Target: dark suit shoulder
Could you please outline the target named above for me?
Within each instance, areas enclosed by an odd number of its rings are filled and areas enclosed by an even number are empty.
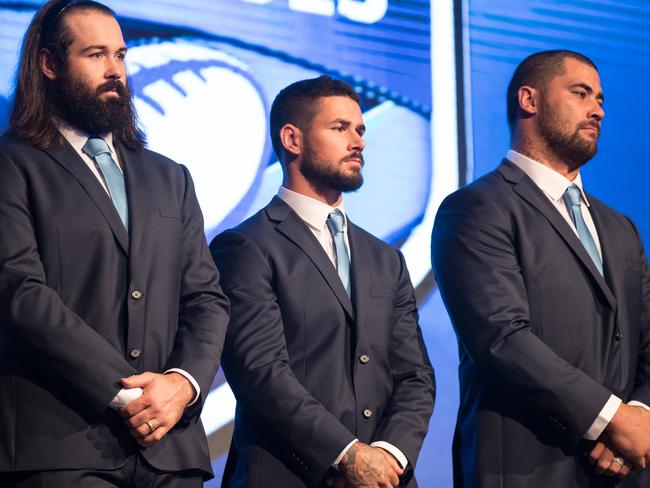
[[[137,148],[128,147],[123,144],[116,142],[115,146],[119,153],[123,154],[130,158],[134,161],[138,161],[146,164],[150,167],[156,167],[162,170],[180,171],[184,166],[161,154],[151,150],[145,147]]]
[[[441,220],[452,221],[459,224],[463,222],[473,227],[492,226],[499,222],[506,226],[510,219],[510,210],[512,205],[515,201],[512,187],[497,169],[484,175],[447,196],[440,205],[436,218],[436,222]]]
[[[358,226],[352,222],[348,220],[349,232],[355,233],[357,238],[365,239],[366,245],[370,246],[374,250],[396,255],[400,253],[396,248],[377,237],[366,230]]]
[[[610,219],[617,224],[630,228],[637,232],[635,225],[630,218],[609,206],[597,198],[590,194],[586,194],[590,205],[592,207],[592,211],[598,212],[599,215],[606,216],[606,218]]]
[[[272,226],[265,214],[265,207],[253,215],[236,226],[223,231],[213,238],[209,245],[211,251],[213,256],[223,250],[224,246],[234,250],[238,248],[240,252],[246,247],[253,247],[259,249],[259,245],[268,240]]]
[[[251,240],[261,242],[268,238],[270,230],[274,228],[274,223],[269,218],[266,212],[268,206],[263,208],[233,228],[224,231],[224,233],[234,233],[242,235]]]
[[[504,191],[508,189],[507,183],[503,176],[497,169],[485,174],[451,193],[445,200],[457,201],[461,201],[465,199],[475,199],[479,198],[494,199],[498,199]]]
[[[158,165],[162,167],[171,168],[177,168],[182,165],[165,156],[161,154],[146,148],[139,150],[142,151],[142,158],[148,162],[154,164]],[[138,151],[136,148],[134,151]]]
[[[8,157],[15,160],[28,159],[29,154],[43,154],[43,151],[37,148],[31,144],[23,140],[21,140],[9,135],[3,135],[0,139],[0,156],[4,157]]]

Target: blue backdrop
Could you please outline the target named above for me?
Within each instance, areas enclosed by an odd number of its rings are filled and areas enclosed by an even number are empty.
[[[279,89],[295,80],[327,73],[348,81],[360,93],[367,126],[366,183],[360,192],[347,196],[346,207],[353,220],[404,251],[420,300],[421,323],[438,382],[436,407],[416,472],[422,487],[451,487],[450,447],[458,399],[456,342],[449,321],[433,285],[428,258],[428,235],[437,203],[460,182],[470,180],[494,168],[507,151],[509,138],[505,113],[505,89],[516,64],[528,54],[542,49],[565,48],[579,51],[592,58],[599,67],[606,100],[599,155],[583,169],[585,189],[634,219],[647,245],[650,241],[650,206],[643,187],[650,175],[645,146],[649,103],[643,89],[650,70],[650,7],[646,1],[616,0],[550,1],[438,0],[186,0],[181,4],[171,0],[105,1],[118,14],[129,46],[128,65],[138,109],[149,138],[150,147],[190,167],[204,213],[208,240],[223,228],[232,226],[267,203],[279,185],[281,173],[270,147],[267,123],[269,105]],[[34,12],[43,1],[0,2],[0,131],[5,125],[20,40]],[[234,400],[222,376],[218,375],[202,416],[210,437],[215,470],[219,480],[232,421]],[[194,141],[211,140],[216,153],[207,160]]]

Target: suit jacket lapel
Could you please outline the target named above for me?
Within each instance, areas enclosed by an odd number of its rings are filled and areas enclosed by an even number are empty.
[[[590,275],[603,294],[610,307],[615,311],[617,306],[615,298],[607,283],[594,264],[588,253],[573,230],[545,195],[525,173],[510,161],[504,160],[497,170],[513,185],[514,191],[522,198],[544,215],[551,225],[571,249]]]
[[[609,229],[607,215],[599,202],[590,196],[590,213],[594,221],[597,231],[602,251],[604,272],[608,282],[615,296],[621,296],[617,294],[624,290],[623,276],[620,265],[617,265],[616,254],[616,250],[618,246],[616,239],[616,234]]]
[[[143,164],[142,159],[142,150],[135,150],[128,148],[121,144],[115,141],[115,147],[119,157],[125,176],[125,181],[129,213],[129,243],[132,250],[139,249],[147,218],[152,218],[144,213],[150,208],[145,199],[152,195],[146,191],[147,185],[146,168]]]
[[[102,187],[86,164],[71,146],[65,140],[62,144],[54,145],[45,150],[53,159],[74,176],[107,221],[112,231],[125,254],[128,254],[128,235],[117,211],[110,197]]]
[[[361,229],[348,220],[348,237],[350,246],[351,264],[351,274],[352,294],[356,319],[355,321],[356,335],[357,342],[364,337],[362,330],[364,322],[368,296],[370,286],[368,272],[367,256],[370,251],[367,247],[367,242],[364,238]]]
[[[353,319],[355,317],[351,302],[334,266],[320,244],[297,214],[285,203],[275,196],[265,210],[270,219],[277,222],[277,230],[301,249],[314,264],[328,284],[348,315]]]

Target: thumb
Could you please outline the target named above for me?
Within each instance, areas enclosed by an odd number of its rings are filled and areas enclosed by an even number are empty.
[[[135,387],[145,388],[148,384],[152,382],[156,375],[150,372],[144,372],[144,373],[127,377],[120,380],[122,384],[126,388],[137,388]]]

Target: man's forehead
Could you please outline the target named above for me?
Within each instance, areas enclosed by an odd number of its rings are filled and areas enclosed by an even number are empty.
[[[115,18],[111,14],[97,10],[83,10],[68,13],[63,20],[65,26],[69,29],[72,34],[72,41],[94,42],[97,41],[102,43],[106,42],[119,40],[119,42],[124,43],[121,27]]]
[[[360,107],[358,103],[350,97],[342,95],[335,95],[331,96],[327,96],[318,98],[317,109],[317,114],[322,114],[323,116],[334,117],[338,114],[342,116],[346,114],[351,115],[356,115],[361,113]]]
[[[600,87],[600,80],[598,72],[593,66],[579,60],[568,57],[564,59],[563,73],[557,76],[556,78],[560,78],[567,81],[575,81],[575,80],[596,82]]]

